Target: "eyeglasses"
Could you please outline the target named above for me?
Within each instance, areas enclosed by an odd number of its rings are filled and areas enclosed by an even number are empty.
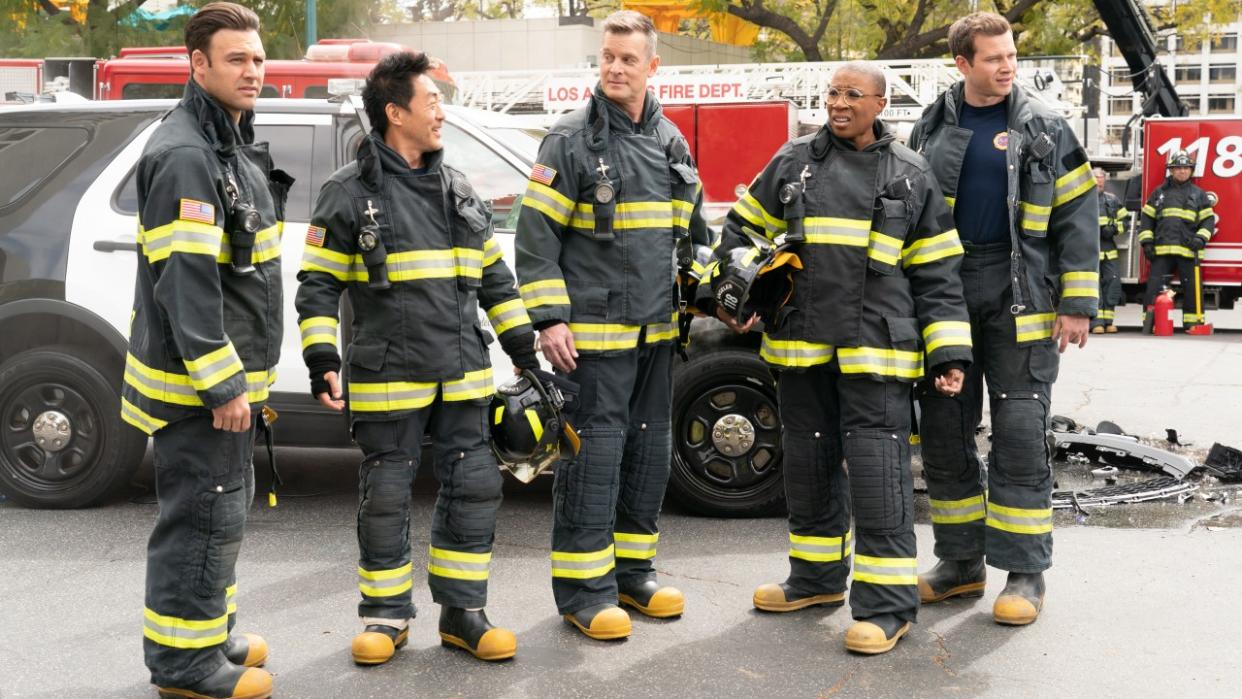
[[[843,97],[846,105],[851,106],[855,105],[864,97],[870,96],[883,98],[883,95],[877,94],[864,93],[856,89],[851,88],[846,90],[840,90],[834,87],[830,87],[826,94],[826,102],[829,106],[835,103]]]

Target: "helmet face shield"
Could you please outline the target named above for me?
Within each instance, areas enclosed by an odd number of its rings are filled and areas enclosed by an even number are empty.
[[[491,425],[491,447],[498,461],[521,482],[529,483],[559,460],[577,455],[580,444],[578,437],[561,413],[565,400],[558,386],[552,383],[546,383],[534,372],[525,369],[521,375],[500,386],[492,399],[489,410]]]

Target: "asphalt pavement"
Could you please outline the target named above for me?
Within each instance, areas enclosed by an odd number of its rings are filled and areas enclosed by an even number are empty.
[[[1045,612],[1034,625],[1018,629],[996,626],[989,613],[1005,575],[991,568],[985,598],[926,606],[912,632],[888,655],[862,658],[845,653],[841,638],[851,622],[848,607],[775,615],[754,611],[749,600],[755,585],[782,580],[787,571],[785,521],[781,518],[720,520],[690,516],[670,503],[663,517],[658,566],[662,579],[686,592],[687,614],[675,621],[635,618],[633,637],[614,643],[587,640],[556,616],[549,584],[550,480],[526,487],[509,480],[498,528],[488,610],[493,621],[515,630],[520,641],[517,659],[489,665],[439,645],[435,629],[438,610],[420,579],[413,592],[420,610],[406,648],[387,666],[358,669],[349,658],[349,641],[357,631],[353,483],[357,458],[353,452],[281,449],[279,456],[286,485],[277,509],[257,498],[239,564],[239,628],[262,633],[269,641],[278,697],[313,699],[412,696],[529,697],[766,696],[797,697],[1037,697],[1075,695],[1095,697],[1235,697],[1242,694],[1242,593],[1237,582],[1242,554],[1242,488],[1213,487],[1219,499],[1113,506],[1085,514],[1059,513]],[[140,654],[145,541],[156,514],[145,472],[124,499],[91,511],[33,511],[0,502],[0,697],[154,697]],[[1205,447],[1216,440],[1242,447],[1237,390],[1242,380],[1242,333],[1223,333],[1211,338],[1146,338],[1129,332],[1092,338],[1086,350],[1067,353],[1054,396],[1054,410],[1088,424],[1110,418],[1134,434],[1162,435],[1166,426]],[[419,477],[412,520],[416,571],[425,565],[435,483]],[[920,569],[933,563],[925,495],[917,496]],[[1242,315],[1219,313],[1230,323]]]

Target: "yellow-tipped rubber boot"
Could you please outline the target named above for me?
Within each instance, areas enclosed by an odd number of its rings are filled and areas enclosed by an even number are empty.
[[[442,607],[439,624],[439,634],[443,646],[463,649],[481,660],[498,661],[514,657],[517,648],[516,637],[510,630],[494,626],[488,620],[483,610],[469,610],[452,607]]]
[[[618,599],[621,604],[631,607],[646,616],[656,618],[668,618],[680,616],[684,611],[685,602],[683,594],[676,588],[669,586],[662,586],[654,580],[647,580],[638,585],[629,586],[619,591]]]
[[[753,606],[760,610],[770,612],[791,612],[818,605],[833,607],[838,607],[843,605],[845,598],[845,592],[818,594],[806,593],[798,590],[786,582],[780,583],[770,583],[759,586],[754,592],[752,598]]]
[[[372,624],[365,627],[364,631],[355,636],[352,642],[351,651],[354,662],[359,665],[375,665],[382,664],[390,660],[398,649],[406,645],[409,633],[408,626],[400,629],[395,627],[381,624]]]
[[[579,610],[573,613],[564,615],[564,619],[588,637],[598,640],[616,640],[628,637],[631,632],[631,622],[628,614],[618,606],[604,603]]]
[[[994,604],[993,612],[994,620],[999,624],[1016,626],[1027,625],[1036,621],[1042,609],[1045,593],[1045,587],[1042,573],[1025,574],[1010,572],[1004,589]]]
[[[983,595],[986,582],[986,569],[983,558],[962,561],[940,560],[931,570],[918,576],[918,587],[921,603],[926,604],[938,602],[954,597],[977,598]]]
[[[273,686],[272,677],[267,671],[257,668],[249,668],[226,661],[220,668],[198,682],[186,687],[157,687],[160,699],[267,699],[272,696]]]
[[[269,649],[267,643],[262,637],[252,633],[231,634],[225,645],[224,652],[227,660],[233,664],[248,667],[262,667],[269,657]]]
[[[911,624],[892,614],[883,614],[871,618],[858,620],[847,630],[844,642],[847,650],[855,653],[871,655],[885,653],[892,649],[900,639],[909,631]]]

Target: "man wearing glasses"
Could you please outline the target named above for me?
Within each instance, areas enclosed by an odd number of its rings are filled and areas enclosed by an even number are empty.
[[[789,612],[816,605],[842,605],[854,550],[854,589],[849,601],[856,623],[846,632],[845,645],[849,651],[870,654],[888,652],[916,619],[918,604],[909,445],[912,384],[924,374],[924,359],[937,389],[951,396],[961,389],[971,344],[958,270],[962,250],[948,208],[926,161],[903,146],[877,117],[885,107],[886,80],[879,67],[856,61],[836,70],[827,93],[828,123],[815,134],[794,140],[779,151],[728,215],[716,255],[725,262],[755,234],[793,246],[801,261],[791,298],[764,332],[760,354],[777,373],[790,531],[790,576],[782,583],[761,585],[754,593],[754,607],[770,612]],[[735,319],[717,307],[715,314],[737,331],[749,330],[756,318]],[[849,528],[852,509],[856,531]]]

